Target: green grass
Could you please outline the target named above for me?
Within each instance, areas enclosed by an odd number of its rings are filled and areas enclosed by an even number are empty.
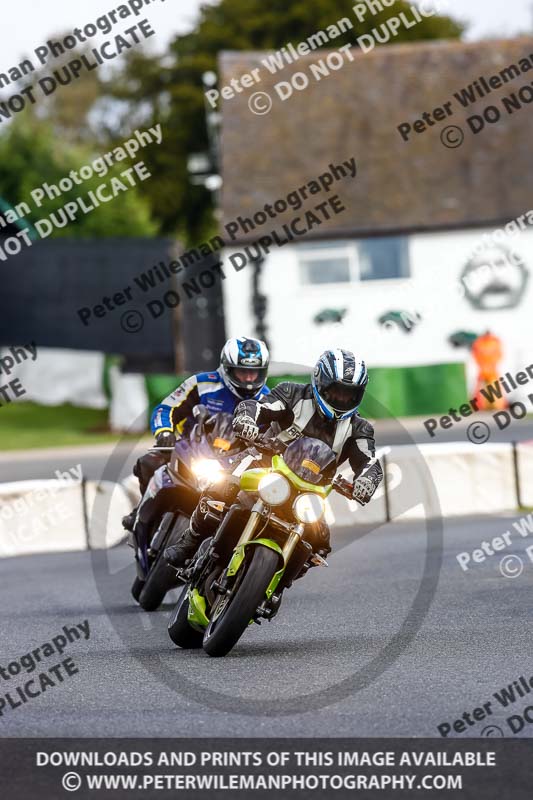
[[[0,408],[0,451],[17,450],[21,449],[57,447],[76,445],[87,445],[118,441],[123,436],[109,432],[108,427],[108,409],[100,410],[79,408],[71,405],[65,405],[54,407],[42,406],[32,403],[11,403]]]

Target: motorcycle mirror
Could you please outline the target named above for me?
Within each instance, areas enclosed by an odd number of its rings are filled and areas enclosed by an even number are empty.
[[[193,409],[193,415],[198,422],[201,423],[211,414],[206,407],[201,404],[197,404]]]

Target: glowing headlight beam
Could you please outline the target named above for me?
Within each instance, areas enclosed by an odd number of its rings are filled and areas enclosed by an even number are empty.
[[[284,503],[290,498],[291,488],[289,482],[284,476],[278,473],[270,473],[262,478],[258,486],[258,492],[261,499],[270,506],[276,506]]]
[[[223,474],[223,469],[219,462],[213,459],[199,459],[192,462],[191,467],[192,471],[197,478],[211,483],[216,482],[222,478]]]
[[[326,508],[325,501],[318,495],[311,493],[305,493],[298,496],[294,503],[293,510],[296,517],[301,523],[309,524],[317,522],[324,516]]]

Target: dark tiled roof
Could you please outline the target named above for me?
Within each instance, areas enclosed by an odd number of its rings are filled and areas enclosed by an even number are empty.
[[[496,224],[514,218],[533,207],[532,103],[511,115],[502,109],[502,98],[533,82],[533,68],[466,109],[452,96],[482,75],[487,79],[521,59],[530,59],[533,67],[533,37],[519,39],[471,43],[449,42],[379,46],[370,54],[354,53],[354,61],[321,82],[312,81],[307,89],[282,103],[272,88],[277,81],[287,81],[294,72],[309,72],[309,66],[328,54],[319,50],[272,76],[261,63],[264,53],[232,52],[221,55],[221,84],[261,66],[261,82],[230,101],[223,101],[223,209],[225,222],[254,211],[314,178],[330,163],[356,157],[359,172],[355,181],[345,180],[337,188],[348,210],[326,229],[331,236]],[[405,143],[396,129],[402,122],[414,120],[452,99],[453,116]],[[490,105],[497,105],[502,111],[501,121],[475,136],[465,123],[466,118]],[[254,91],[267,91],[274,99],[273,109],[267,116],[256,116],[248,109],[248,99]],[[459,125],[465,130],[465,143],[457,149],[446,149],[439,139],[444,126]]]

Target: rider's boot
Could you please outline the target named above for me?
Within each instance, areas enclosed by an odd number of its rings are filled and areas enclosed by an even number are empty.
[[[133,534],[136,519],[138,510],[138,505],[127,515],[122,518],[122,524],[123,528]]]
[[[172,567],[177,568],[183,567],[187,561],[193,557],[202,541],[206,538],[205,534],[195,531],[191,524],[184,532],[177,543],[165,549],[164,556],[167,561]]]

